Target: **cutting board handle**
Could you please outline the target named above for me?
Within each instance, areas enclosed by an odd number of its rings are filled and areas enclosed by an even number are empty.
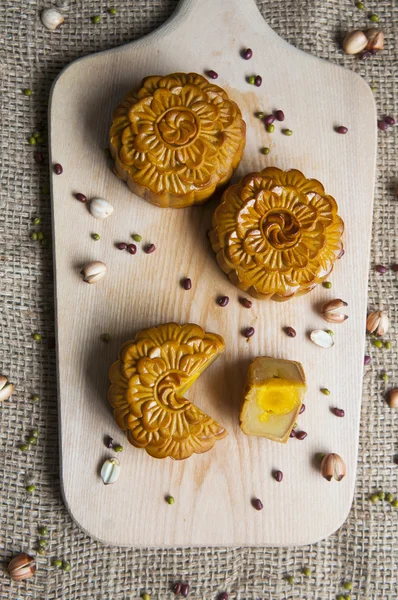
[[[198,27],[206,27],[207,22],[214,27],[214,20],[227,24],[230,19],[232,23],[236,23],[236,13],[239,13],[241,19],[256,25],[263,25],[270,29],[266,24],[256,4],[255,0],[180,0],[172,17],[178,16],[186,18],[189,17],[190,19],[197,18]]]

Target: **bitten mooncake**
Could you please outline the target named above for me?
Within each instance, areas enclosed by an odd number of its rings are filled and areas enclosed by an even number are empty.
[[[216,441],[225,437],[228,433],[222,426],[182,396],[200,375],[224,350],[224,342],[220,335],[205,332],[202,328],[194,324],[179,325],[175,323],[168,323],[139,332],[134,341],[127,342],[121,348],[118,361],[113,364],[110,370],[111,385],[108,396],[113,409],[116,422],[127,434],[128,441],[134,446],[145,449],[152,457],[160,458],[186,459],[194,453],[204,453],[211,449]]]
[[[257,357],[252,363],[249,368],[244,397],[240,413],[240,427],[245,434],[264,437],[282,443],[286,443],[299,414],[306,391],[306,384],[304,371],[300,362],[266,357]]]
[[[239,163],[244,150],[246,129],[239,107],[230,99],[225,91],[200,75],[193,73],[176,73],[165,76],[151,76],[144,79],[139,90],[130,92],[114,112],[110,136],[110,149],[115,162],[115,171],[128,185],[132,192],[161,207],[181,208],[205,202],[218,187],[228,182]]]
[[[258,173],[247,174],[238,184],[232,185],[224,192],[222,201],[214,212],[210,239],[220,267],[237,287],[259,299],[267,298],[282,301],[307,293],[328,277],[336,260],[343,255],[342,235],[344,230],[344,224],[338,213],[337,203],[332,196],[326,194],[323,185],[315,179],[308,179],[298,170],[283,171],[270,166]]]

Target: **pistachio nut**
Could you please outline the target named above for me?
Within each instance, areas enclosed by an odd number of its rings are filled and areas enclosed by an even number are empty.
[[[90,212],[92,216],[98,219],[104,219],[108,217],[113,213],[114,209],[112,205],[106,200],[101,198],[95,198],[90,201],[89,208]]]
[[[104,277],[107,271],[107,265],[101,261],[94,261],[85,264],[81,271],[81,275],[83,275],[83,281],[90,284],[94,284]]]
[[[368,39],[366,35],[363,31],[358,30],[354,30],[354,31],[347,33],[342,42],[342,48],[347,54],[354,55],[364,51],[368,44]]]
[[[120,473],[120,461],[116,458],[110,458],[105,461],[102,466],[101,471],[101,477],[105,485],[111,484],[115,482],[118,478]]]
[[[327,331],[318,329],[310,332],[310,338],[312,342],[321,347],[327,349],[331,348],[334,344],[333,336]]]
[[[374,311],[369,314],[367,318],[366,324],[366,328],[369,333],[374,333],[379,336],[382,336],[386,334],[389,328],[389,319],[387,314],[383,311]]]
[[[13,580],[18,581],[24,580],[30,578],[35,574],[36,568],[35,561],[33,557],[25,553],[21,553],[13,558],[8,565],[7,569],[10,576]]]
[[[384,33],[380,30],[376,28],[371,28],[366,32],[366,36],[368,40],[368,43],[366,47],[366,51],[379,51],[383,49],[384,45]]]
[[[336,312],[339,308],[346,307],[347,303],[340,299],[335,299],[327,302],[323,304],[321,310],[322,316],[325,321],[332,323],[341,323],[345,321],[348,317],[348,315],[343,314],[339,312]]]
[[[9,398],[10,397],[14,390],[14,385],[9,382],[8,381],[7,377],[3,376],[5,375],[0,375],[0,402],[5,400]]]
[[[334,453],[331,453],[324,456],[322,460],[321,467],[321,473],[324,478],[328,481],[334,479],[337,481],[341,481],[345,477],[346,473],[346,466],[343,460],[339,455]]]
[[[60,12],[55,9],[47,8],[42,11],[40,16],[42,24],[48,29],[53,30],[57,29],[64,21],[64,17]]]

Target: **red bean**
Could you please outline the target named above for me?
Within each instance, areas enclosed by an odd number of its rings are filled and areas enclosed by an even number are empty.
[[[144,250],[147,254],[153,253],[156,249],[156,247],[153,243],[148,245],[147,245]]]
[[[178,583],[174,584],[173,589],[173,591],[175,595],[179,595],[181,593],[181,589],[182,585],[179,581]]]
[[[255,332],[254,328],[252,327],[248,327],[242,331],[243,336],[247,338],[249,338],[253,336]]]
[[[391,126],[395,125],[396,122],[394,118],[390,116],[386,116],[384,120],[390,126]]]
[[[59,175],[63,173],[63,168],[61,164],[57,163],[54,166],[54,170],[55,174]]]
[[[213,70],[208,70],[207,73],[208,77],[210,77],[212,79],[217,79],[218,77],[218,73]]]
[[[277,482],[281,482],[283,478],[283,472],[279,470],[277,470],[273,472],[273,476],[274,478]]]
[[[254,85],[258,87],[260,87],[262,83],[262,77],[259,75],[258,74],[255,78],[255,80]]]
[[[344,417],[345,415],[345,413],[343,409],[335,408],[333,408],[332,411],[335,416],[340,417]]]
[[[244,308],[250,309],[252,307],[252,303],[249,299],[242,297],[241,299],[240,297],[240,302]]]
[[[242,53],[242,57],[246,60],[252,59],[253,53],[252,49],[248,48]]]
[[[388,268],[382,265],[376,265],[375,268],[376,271],[381,274],[385,274],[387,272]]]
[[[217,302],[219,306],[224,307],[229,303],[229,297],[227,296],[223,296],[219,298],[218,298]]]
[[[304,431],[300,431],[296,433],[296,438],[301,441],[305,439],[306,438],[308,434]]]
[[[135,244],[131,243],[132,244],[128,244],[127,247],[128,252],[133,255],[136,254],[137,250],[137,248]]]
[[[383,131],[386,131],[388,129],[388,125],[386,121],[382,120],[379,120],[377,124],[379,129]]]
[[[190,278],[186,278],[182,281],[182,285],[184,289],[185,290],[190,290],[192,286],[192,283]]]
[[[127,247],[127,243],[123,242],[119,242],[121,243],[117,243],[116,246],[119,250],[125,250]]]
[[[87,198],[84,194],[80,193],[77,193],[75,196],[77,200],[78,200],[83,203],[85,203],[87,202]]]
[[[284,112],[282,110],[278,110],[274,112],[276,119],[279,121],[284,121],[285,117]]]
[[[257,510],[259,511],[263,509],[263,505],[260,499],[253,499],[252,502],[253,507]]]
[[[303,403],[300,409],[299,414],[302,414],[306,409],[306,405],[304,404]]]
[[[296,332],[293,327],[288,326],[284,328],[284,331],[288,337],[292,337],[292,338],[296,337]]]
[[[371,357],[369,355],[365,355],[364,358],[364,365],[369,365],[371,362]]]
[[[190,587],[189,584],[182,584],[181,589],[181,594],[185,599],[188,596]]]
[[[274,123],[275,119],[275,116],[272,114],[265,116],[263,120],[264,124],[268,125]]]
[[[348,132],[348,128],[344,126],[339,126],[335,128],[335,131],[340,134],[346,134]]]

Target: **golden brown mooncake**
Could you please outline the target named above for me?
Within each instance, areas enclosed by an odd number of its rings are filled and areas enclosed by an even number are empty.
[[[315,179],[308,179],[298,170],[285,171],[270,166],[258,173],[247,174],[240,182],[227,188],[224,193],[220,204],[214,212],[210,239],[220,267],[237,287],[259,299],[266,298],[282,301],[307,293],[328,277],[336,260],[343,254],[342,236],[344,229],[344,224],[338,213],[337,203],[332,196],[326,194],[323,185]]]
[[[116,422],[127,434],[128,441],[134,446],[145,449],[152,457],[160,458],[186,459],[194,453],[204,453],[211,449],[217,440],[224,438],[227,434],[226,429],[182,396],[185,392],[200,375],[224,350],[224,342],[220,335],[205,332],[202,328],[194,324],[179,325],[175,323],[168,323],[139,332],[134,341],[127,342],[121,348],[118,361],[113,364],[110,370],[111,385],[108,396],[113,409]]]
[[[143,79],[140,90],[130,92],[114,112],[110,136],[110,149],[115,162],[115,170],[134,193],[161,207],[181,208],[205,202],[218,187],[228,182],[241,159],[245,144],[246,126],[238,106],[230,99],[225,91],[197,73],[176,73],[165,76],[150,76]]]

